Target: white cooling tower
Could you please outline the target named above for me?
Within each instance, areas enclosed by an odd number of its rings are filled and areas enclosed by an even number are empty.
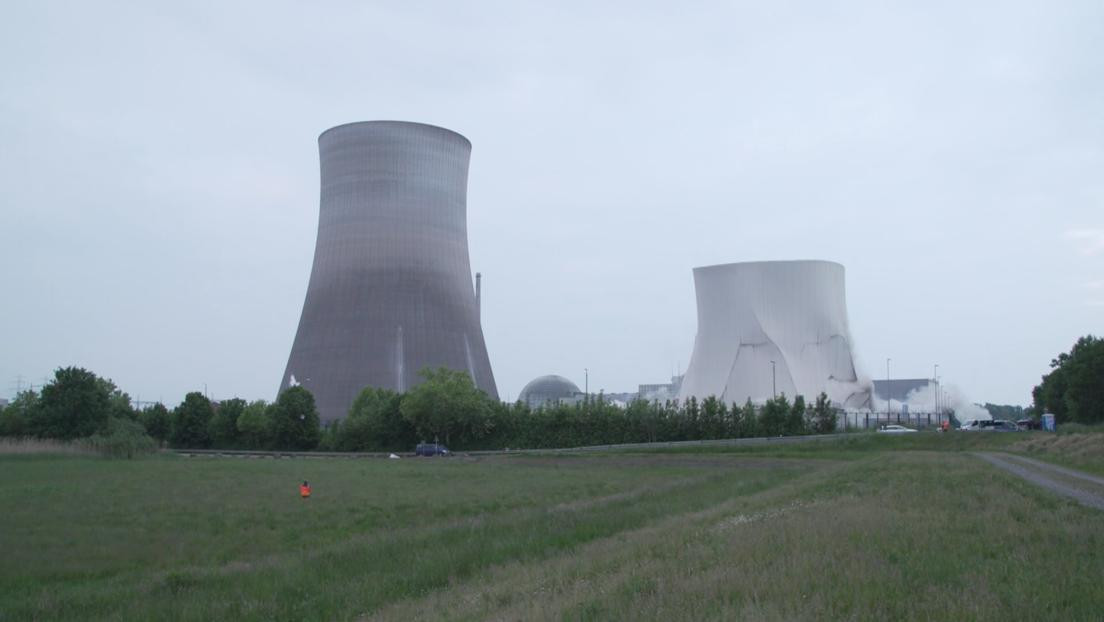
[[[727,402],[764,401],[776,394],[802,395],[811,403],[823,390],[838,407],[869,408],[871,389],[859,381],[852,355],[844,292],[844,267],[828,261],[774,261],[727,264],[694,268],[698,326],[692,357],[681,387],[680,400],[715,396]]]

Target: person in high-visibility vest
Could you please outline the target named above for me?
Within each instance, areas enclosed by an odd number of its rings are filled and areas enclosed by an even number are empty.
[[[311,489],[310,485],[308,481],[304,481],[300,487],[300,492],[301,498],[306,499],[310,497],[311,493]]]

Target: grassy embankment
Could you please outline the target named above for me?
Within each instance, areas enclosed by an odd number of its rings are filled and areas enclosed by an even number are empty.
[[[1009,450],[1065,466],[1079,469],[1104,476],[1104,425],[1094,426],[1064,426],[1070,430],[1055,434],[1034,434],[1011,445]]]
[[[928,434],[896,439],[869,436],[837,443],[604,455],[499,457],[476,460],[275,460],[162,458],[124,462],[65,456],[0,456],[5,477],[0,483],[0,619],[196,619],[507,618],[640,618],[653,619],[754,618],[1093,619],[1104,606],[1098,579],[1104,572],[1104,537],[1099,533],[1101,514],[1052,496],[993,468],[961,450],[1025,440]],[[312,479],[316,495],[305,503],[296,497],[300,479]]]

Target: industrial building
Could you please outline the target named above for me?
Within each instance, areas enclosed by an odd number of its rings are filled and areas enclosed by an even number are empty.
[[[458,133],[431,125],[391,121],[372,121],[341,125],[323,132],[318,138],[321,168],[319,223],[313,265],[300,321],[279,390],[300,383],[314,394],[322,422],[341,419],[360,390],[370,386],[403,392],[418,384],[422,368],[446,367],[467,372],[478,387],[497,400],[497,392],[479,318],[477,295],[472,279],[467,241],[466,203],[470,142]]]
[[[670,383],[644,384],[638,385],[638,391],[633,399],[640,399],[651,402],[664,402],[678,399],[679,393],[683,379],[682,375],[672,376]]]
[[[824,391],[836,406],[853,409],[871,407],[871,386],[860,381],[853,360],[844,292],[844,266],[829,261],[771,261],[726,264],[694,268],[698,326],[692,356],[679,391],[680,400],[715,396],[727,402],[763,402],[778,394],[803,395],[808,401]]]

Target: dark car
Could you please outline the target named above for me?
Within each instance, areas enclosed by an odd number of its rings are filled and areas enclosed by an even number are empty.
[[[1041,429],[1041,423],[1037,420],[1028,418],[1019,420],[1015,423],[1022,429],[1027,430],[1037,430]]]
[[[438,443],[420,443],[416,445],[415,454],[417,456],[449,456],[450,452],[447,447]]]

